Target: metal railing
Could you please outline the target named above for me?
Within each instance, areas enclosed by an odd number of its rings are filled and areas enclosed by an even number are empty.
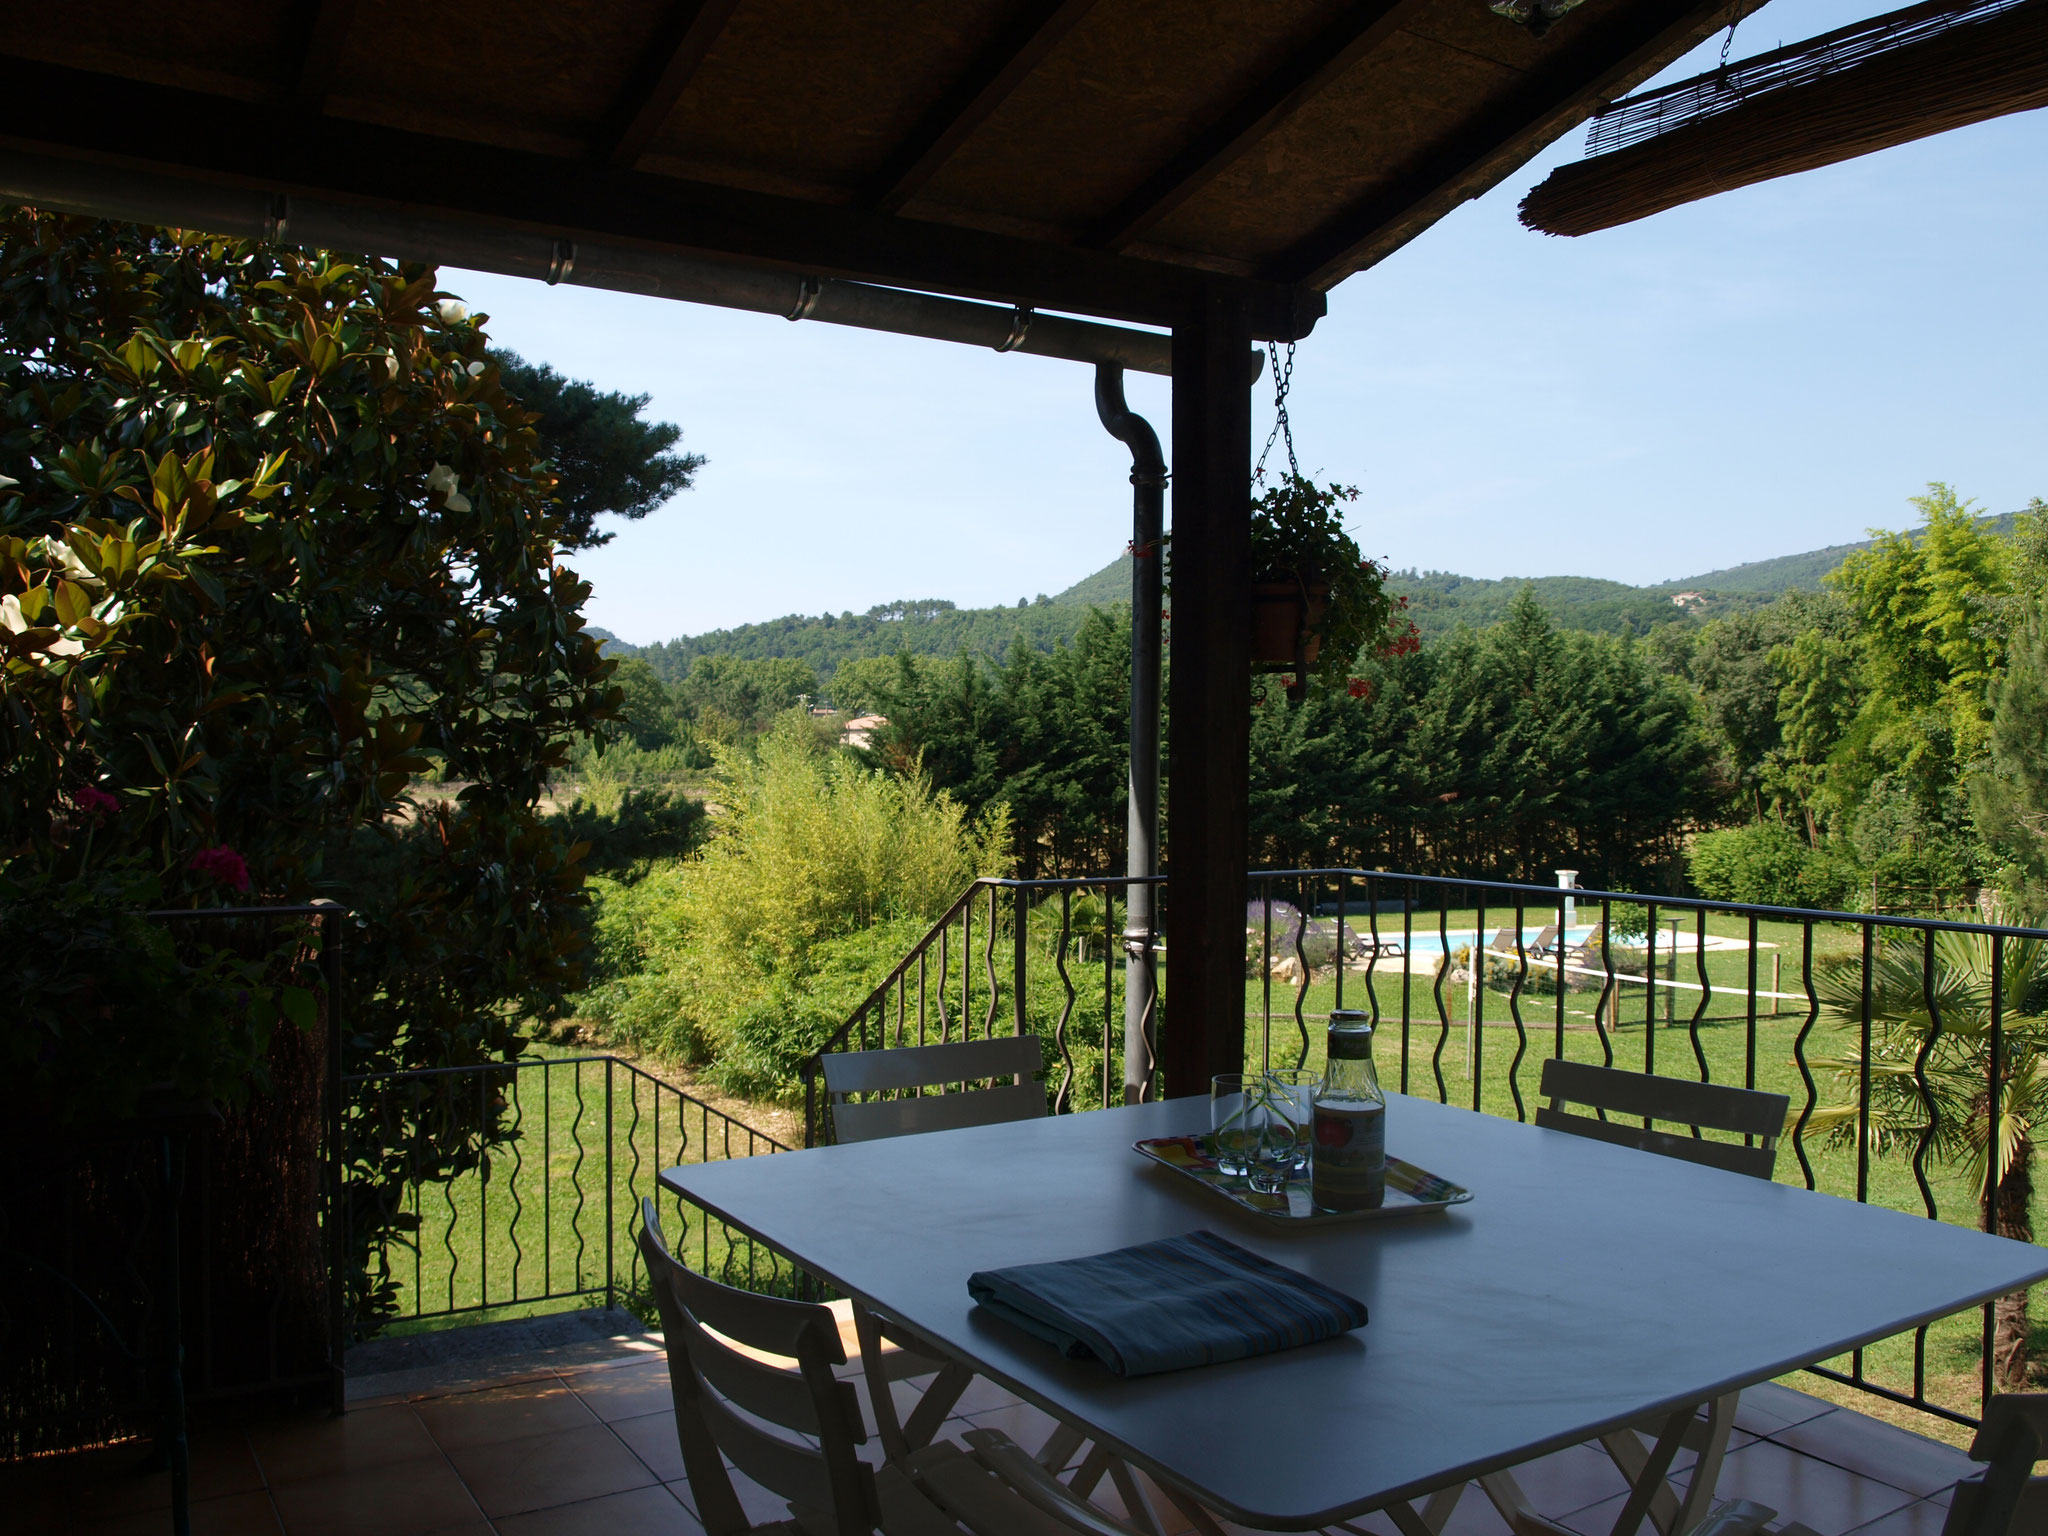
[[[1002,1032],[1039,1034],[1046,1043],[1050,1103],[1055,1114],[1112,1103],[1123,1082],[1123,988],[1130,963],[1140,964],[1151,1005],[1145,1011],[1143,1081],[1154,1077],[1160,965],[1157,935],[1127,930],[1119,897],[1133,884],[1149,885],[1165,896],[1165,877],[1106,876],[1064,879],[977,879],[799,1070],[805,1084],[805,1146],[815,1146],[833,1139],[819,1076],[828,1053],[985,1038]],[[1100,995],[1101,1022],[1076,1023]]]
[[[1380,1027],[1380,1070],[1391,1088],[1526,1121],[1533,1114],[1542,1061],[1550,1056],[1787,1093],[1793,1106],[1778,1177],[1803,1187],[2031,1238],[2023,1197],[2031,1170],[1985,1129],[2048,1054],[2048,931],[1987,922],[1785,908],[1341,868],[1255,872],[1249,879],[1246,927],[1246,1065],[1317,1063],[1322,1021],[1333,1007],[1362,1008]],[[1050,1107],[1060,1113],[1112,1102],[1122,1038],[1122,985],[1129,963],[1143,963],[1152,997],[1171,985],[1171,929],[1126,944],[1116,908],[1125,876],[1071,880],[978,880],[804,1066],[807,1146],[832,1139],[820,1078],[827,1053],[1030,1032],[1044,1039]],[[1975,1424],[1966,1399],[1991,1393],[1998,1350],[2025,1343],[2019,1302],[1986,1303],[1974,1345],[1946,1320],[1816,1369],[1817,1374],[1958,1423]]]
[[[122,1119],[46,1122],[26,1103],[1,1134],[11,1171],[0,1200],[0,1429],[0,1460],[106,1441],[148,1426],[178,1481],[183,1464],[186,1402],[232,1398],[289,1401],[319,1392],[339,1402],[340,1353],[323,1244],[332,1195],[321,1159],[338,1112],[331,1070],[340,996],[343,907],[316,904],[178,909],[143,914],[184,942],[266,960],[275,982],[305,983],[329,1029],[325,1040],[289,1028],[275,1031],[267,1058],[268,1092],[241,1105],[159,1104]]]
[[[641,1196],[661,1193],[656,1178],[663,1167],[789,1150],[786,1144],[631,1063],[609,1055],[523,1056],[508,1062],[355,1075],[347,1078],[353,1110],[343,1135],[345,1220],[377,1234],[349,1293],[351,1336],[375,1326],[585,1299],[644,1307],[645,1279],[637,1244]],[[690,1222],[679,1211],[668,1240],[701,1271],[753,1290],[790,1291],[800,1282],[785,1260],[700,1213]]]

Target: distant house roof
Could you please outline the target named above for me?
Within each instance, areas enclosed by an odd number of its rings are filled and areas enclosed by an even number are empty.
[[[841,740],[843,745],[861,748],[870,746],[873,733],[889,724],[888,718],[877,714],[866,714],[849,719],[842,729]]]

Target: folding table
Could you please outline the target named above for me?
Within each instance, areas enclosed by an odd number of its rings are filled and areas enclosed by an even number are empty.
[[[1755,1384],[2048,1277],[2048,1250],[1954,1226],[1399,1095],[1389,1095],[1389,1152],[1473,1190],[1473,1201],[1446,1211],[1287,1231],[1247,1214],[1130,1150],[1135,1139],[1207,1130],[1207,1099],[1198,1098],[668,1169],[663,1185],[895,1321],[938,1353],[957,1358],[1228,1520],[1285,1531],[1321,1527]],[[975,1309],[966,1282],[974,1270],[1089,1254],[1203,1227],[1361,1298],[1371,1311],[1368,1327],[1326,1344],[1228,1364],[1129,1380],[1072,1359]]]

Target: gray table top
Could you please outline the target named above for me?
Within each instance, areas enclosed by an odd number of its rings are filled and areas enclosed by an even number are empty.
[[[1390,1095],[1389,1151],[1474,1190],[1474,1201],[1450,1211],[1293,1232],[1276,1230],[1129,1150],[1134,1139],[1207,1129],[1206,1098],[666,1169],[663,1184],[777,1250],[1230,1518],[1270,1528],[1309,1529],[1809,1364],[2048,1276],[2048,1249],[1416,1099]],[[1369,1326],[1323,1345],[1196,1370],[1124,1381],[1090,1361],[1074,1362],[974,1308],[965,1283],[973,1270],[1090,1254],[1204,1227],[1363,1299]]]

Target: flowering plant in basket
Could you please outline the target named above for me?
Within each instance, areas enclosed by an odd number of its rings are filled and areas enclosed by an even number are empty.
[[[1335,484],[1320,486],[1300,475],[1290,475],[1252,500],[1251,531],[1255,664],[1270,670],[1291,669],[1334,687],[1346,686],[1353,663],[1363,649],[1398,653],[1414,649],[1414,626],[1401,618],[1404,601],[1386,591],[1386,568],[1363,556],[1356,542],[1344,531],[1338,508],[1357,498],[1358,489]],[[1261,644],[1260,635],[1277,608],[1294,612],[1292,654],[1270,654],[1274,643]]]

